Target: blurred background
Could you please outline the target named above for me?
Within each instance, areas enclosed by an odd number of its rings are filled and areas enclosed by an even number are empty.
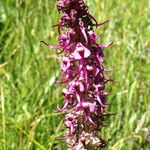
[[[56,140],[59,137],[63,136],[65,132],[63,129],[63,114],[53,113],[57,105],[63,102],[63,98],[61,92],[62,86],[55,85],[55,81],[60,79],[60,66],[59,62],[56,58],[56,50],[49,50],[46,46],[41,44],[40,39],[57,46],[57,39],[58,33],[57,29],[52,30],[52,26],[57,24],[60,16],[55,6],[57,0],[0,0],[0,150],[63,150],[67,149],[64,142]],[[115,113],[115,115],[108,118],[105,123],[106,125],[102,130],[100,134],[106,139],[111,139],[106,149],[113,150],[150,150],[150,0],[145,0],[86,0],[90,11],[100,23],[111,16],[112,18],[109,23],[95,30],[101,38],[100,43],[105,44],[114,40],[114,46],[104,50],[105,58],[104,64],[106,68],[113,68],[112,77],[117,83],[108,85],[108,89],[112,86],[112,92],[107,100],[112,106],[105,111]]]

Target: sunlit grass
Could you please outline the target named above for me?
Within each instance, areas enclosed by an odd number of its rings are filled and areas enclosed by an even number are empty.
[[[15,150],[30,149],[63,150],[67,148],[62,141],[55,140],[64,134],[62,118],[63,114],[53,113],[57,106],[63,99],[61,92],[61,86],[55,85],[55,81],[60,79],[60,74],[59,63],[55,56],[56,51],[47,49],[45,46],[40,44],[40,40],[44,40],[57,45],[57,30],[52,30],[52,25],[56,25],[59,18],[59,14],[56,9],[54,0],[25,1],[23,0],[8,0],[4,1],[0,1],[0,91],[1,95],[0,100],[0,149],[4,150],[10,149]],[[109,97],[110,107],[108,111],[116,114],[108,119],[106,126],[102,131],[103,137],[110,138],[109,146],[105,149],[116,150],[131,150],[140,149],[149,150],[150,144],[145,138],[150,132],[142,130],[150,125],[150,87],[150,68],[150,39],[150,2],[146,0],[141,1],[133,0],[134,1],[126,0],[107,0],[103,1],[97,0],[87,0],[89,7],[91,13],[96,17],[99,22],[104,20],[112,16],[111,22],[96,30],[101,38],[100,42],[104,44],[108,42],[114,41],[114,45],[104,51],[105,55],[104,66],[114,68],[113,74],[112,78],[117,81],[112,86],[112,92]]]

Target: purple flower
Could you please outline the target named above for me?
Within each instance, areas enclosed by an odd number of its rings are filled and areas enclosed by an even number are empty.
[[[110,92],[105,92],[105,83],[112,81],[104,76],[104,72],[108,72],[112,70],[106,70],[102,64],[104,56],[102,49],[112,45],[112,43],[105,45],[98,44],[96,41],[99,39],[93,28],[98,27],[104,24],[109,21],[109,19],[99,24],[97,22],[93,16],[88,12],[88,8],[85,4],[83,0],[58,0],[56,5],[58,10],[62,13],[59,23],[57,25],[59,33],[58,41],[59,45],[57,46],[52,46],[49,44],[45,44],[50,48],[58,49],[62,49],[58,54],[58,58],[61,62],[62,76],[63,81],[58,81],[57,84],[66,84],[66,87],[61,91],[64,96],[64,106],[61,108],[57,107],[59,112],[66,112],[65,121],[65,126],[68,130],[68,132],[65,136],[66,141],[72,150],[87,150],[96,149],[99,147],[105,147],[108,143],[99,136],[99,130],[103,127],[105,116],[104,112],[106,107],[108,107],[107,100],[107,96]],[[60,57],[61,53],[65,53],[64,57]],[[61,29],[65,29],[66,32],[64,33]]]

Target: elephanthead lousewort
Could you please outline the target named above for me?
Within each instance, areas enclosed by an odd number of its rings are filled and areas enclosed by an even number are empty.
[[[96,41],[99,39],[97,35],[93,29],[101,26],[109,21],[109,19],[101,23],[97,23],[96,19],[89,13],[88,8],[85,4],[83,0],[58,0],[56,5],[58,10],[61,14],[60,20],[57,25],[54,26],[58,28],[59,35],[58,40],[59,46],[54,46],[47,44],[48,48],[61,49],[61,50],[58,54],[58,58],[61,62],[62,76],[63,81],[58,81],[57,84],[64,84],[67,86],[61,91],[64,96],[64,104],[62,108],[58,108],[58,112],[66,112],[64,125],[68,129],[68,133],[64,137],[64,139],[72,150],[90,150],[105,147],[107,144],[106,140],[104,140],[100,137],[99,132],[103,125],[106,114],[104,112],[106,107],[108,107],[107,100],[107,95],[111,92],[105,92],[105,85],[112,80],[104,76],[104,72],[108,72],[112,70],[106,70],[102,64],[104,55],[102,50],[112,45],[112,43],[105,45],[98,44]],[[65,53],[64,57],[60,57],[61,53]]]

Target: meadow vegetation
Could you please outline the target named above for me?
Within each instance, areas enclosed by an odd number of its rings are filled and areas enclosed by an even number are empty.
[[[60,79],[60,71],[59,62],[56,58],[56,50],[50,50],[39,42],[43,40],[57,46],[57,39],[58,33],[57,29],[52,29],[53,25],[57,24],[60,16],[55,6],[55,0],[5,0],[0,0],[0,150],[25,150],[29,149],[34,150],[63,150],[67,149],[64,142],[56,139],[63,136],[65,132],[63,129],[63,114],[53,112],[56,108],[57,104],[61,104],[63,100],[61,93],[62,86],[56,85],[55,82]],[[89,0],[85,0],[88,4],[90,12],[97,18],[98,22],[103,21],[111,16],[112,18],[110,22],[102,27],[95,30],[101,38],[99,42],[105,44],[114,40],[114,45],[104,50],[105,58],[104,65],[108,68],[115,68],[112,72],[107,75],[112,74],[112,78],[116,81],[114,84],[109,84],[107,88],[109,90],[112,86],[112,92],[108,99],[110,106],[106,111],[116,114],[106,119],[106,126],[101,130],[102,137],[110,139],[107,150],[150,150],[150,143],[147,138],[150,133],[150,44],[150,1],[146,0]]]

